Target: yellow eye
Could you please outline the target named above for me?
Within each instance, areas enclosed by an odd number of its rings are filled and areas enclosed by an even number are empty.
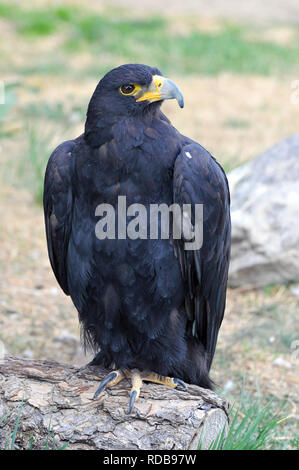
[[[127,84],[120,87],[120,92],[125,95],[129,95],[133,93],[135,91],[136,87],[134,84]]]

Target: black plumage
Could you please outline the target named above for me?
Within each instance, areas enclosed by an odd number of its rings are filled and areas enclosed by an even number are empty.
[[[84,134],[73,140],[62,143],[50,157],[45,176],[44,195],[44,210],[49,256],[54,273],[63,291],[70,296],[78,312],[86,344],[93,347],[96,355],[93,363],[115,368],[149,370],[206,387],[212,387],[209,372],[224,312],[230,247],[229,191],[226,177],[220,165],[202,146],[179,133],[160,110],[161,101],[150,100],[136,101],[136,96],[127,96],[119,92],[121,86],[132,83],[140,85],[143,93],[150,85],[154,76],[162,76],[158,70],[147,66],[134,64],[121,66],[111,71],[99,82],[89,104]],[[108,239],[100,240],[94,235],[97,218],[94,211],[99,203],[108,203],[117,208],[118,195],[126,195],[128,205],[138,202],[147,207],[152,203],[204,204],[203,244],[200,250],[185,251],[183,240],[151,239]]]

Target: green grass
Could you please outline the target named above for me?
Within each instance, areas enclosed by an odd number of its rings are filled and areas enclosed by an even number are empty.
[[[258,403],[254,403],[245,410],[245,414],[239,410],[233,411],[230,415],[230,426],[227,433],[223,430],[219,435],[216,440],[211,443],[208,450],[265,450],[274,430],[279,424],[280,418],[276,415],[268,417],[268,406],[260,409]]]
[[[48,103],[41,101],[37,103],[33,102],[24,105],[21,111],[24,129],[17,130],[6,128],[6,123],[11,121],[12,112],[18,104],[14,86],[7,86],[5,92],[5,104],[0,106],[0,143],[2,138],[10,138],[12,137],[18,141],[23,141],[18,154],[6,160],[5,164],[1,166],[1,178],[16,188],[23,187],[28,188],[37,204],[41,205],[43,197],[43,188],[44,176],[46,165],[52,152],[59,142],[67,139],[68,130],[74,125],[79,122],[83,122],[85,115],[85,109],[75,104],[67,109],[61,102]]]
[[[16,416],[16,418],[13,430],[6,439],[4,450],[16,450],[16,444],[17,436],[21,433],[20,428],[21,417],[24,404],[24,400],[23,398],[18,408],[15,408],[0,418],[0,426],[4,424],[7,419],[12,416],[12,417]],[[65,450],[68,445],[68,442],[61,446],[62,447],[57,447],[54,436],[51,433],[51,418],[50,420],[47,435],[46,437],[44,450]],[[31,436],[29,440],[29,445],[28,450],[33,450],[34,436]]]
[[[20,5],[12,5],[0,1],[0,16],[15,24],[17,31],[25,41],[49,36],[59,33],[63,34],[62,48],[66,54],[73,52],[86,51],[95,57],[95,65],[87,69],[85,73],[96,74],[104,73],[114,63],[137,62],[146,63],[160,67],[166,73],[187,74],[185,73],[216,74],[227,71],[245,74],[252,73],[264,75],[290,73],[298,69],[299,45],[299,35],[298,30],[292,45],[288,46],[250,39],[248,33],[258,29],[248,26],[236,26],[224,22],[219,32],[211,33],[191,29],[184,35],[170,31],[168,19],[154,16],[143,19],[128,16],[128,12],[108,11],[102,15],[91,13],[84,9],[71,6],[27,9]],[[46,71],[56,73],[55,66],[42,63]],[[72,72],[69,67],[59,66],[66,69],[65,72]]]
[[[71,69],[65,67],[65,61],[62,57],[52,56],[42,56],[38,62],[27,63],[24,65],[18,67],[16,71],[22,76],[38,75],[43,76],[59,76],[67,74],[71,72]],[[72,75],[75,75],[72,71]]]
[[[75,122],[84,122],[85,118],[86,110],[82,107],[77,105],[73,105],[70,110],[65,109],[64,103],[60,102],[49,103],[42,101],[36,102],[29,103],[23,107],[23,114],[25,119],[46,119],[54,122],[64,122],[64,125],[69,125]]]
[[[35,128],[27,127],[26,134],[27,145],[24,146],[24,154],[20,157],[17,171],[19,179],[24,186],[28,187],[33,195],[35,202],[40,205],[42,204],[43,196],[43,190],[44,176],[46,165],[53,150],[53,139],[51,131],[41,133]]]
[[[3,104],[0,104],[0,138],[9,136],[10,134],[9,132],[5,130],[5,125],[4,127],[5,120],[7,117],[9,113],[14,106],[16,102],[16,96],[14,88],[15,88],[14,85],[6,85],[4,91],[4,100],[5,100]]]
[[[281,426],[285,424],[288,419],[285,411],[286,403],[281,401],[269,400],[265,405],[258,391],[255,395],[246,391],[244,387],[244,377],[241,391],[241,395],[238,399],[239,405],[234,404],[229,414],[230,422],[230,426],[228,431],[223,429],[219,434],[215,441],[212,442],[209,448],[211,450],[264,450],[277,449],[282,430]],[[294,434],[290,440],[289,438],[290,447],[297,451],[299,442],[298,434]],[[295,432],[293,427],[290,432]],[[201,442],[198,449],[201,450]]]

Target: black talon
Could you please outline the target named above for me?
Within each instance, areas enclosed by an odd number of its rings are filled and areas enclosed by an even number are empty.
[[[103,379],[95,393],[93,397],[93,399],[97,398],[97,397],[106,386],[113,380],[117,377],[117,373],[115,372],[111,372]]]
[[[129,414],[131,414],[133,409],[135,400],[137,393],[137,392],[135,389],[133,392],[132,390],[130,397],[129,410]]]
[[[185,382],[183,380],[176,378],[174,378],[173,381],[174,383],[182,386],[184,390],[187,390],[187,386]]]

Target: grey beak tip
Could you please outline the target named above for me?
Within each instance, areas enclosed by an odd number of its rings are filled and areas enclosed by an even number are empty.
[[[180,108],[183,108],[184,106],[184,99],[182,95],[178,96],[180,97],[176,97],[177,99],[178,105],[179,103]]]
[[[180,90],[179,89],[177,95],[176,93],[176,98],[178,103],[181,109],[182,108],[184,107],[184,97]]]

